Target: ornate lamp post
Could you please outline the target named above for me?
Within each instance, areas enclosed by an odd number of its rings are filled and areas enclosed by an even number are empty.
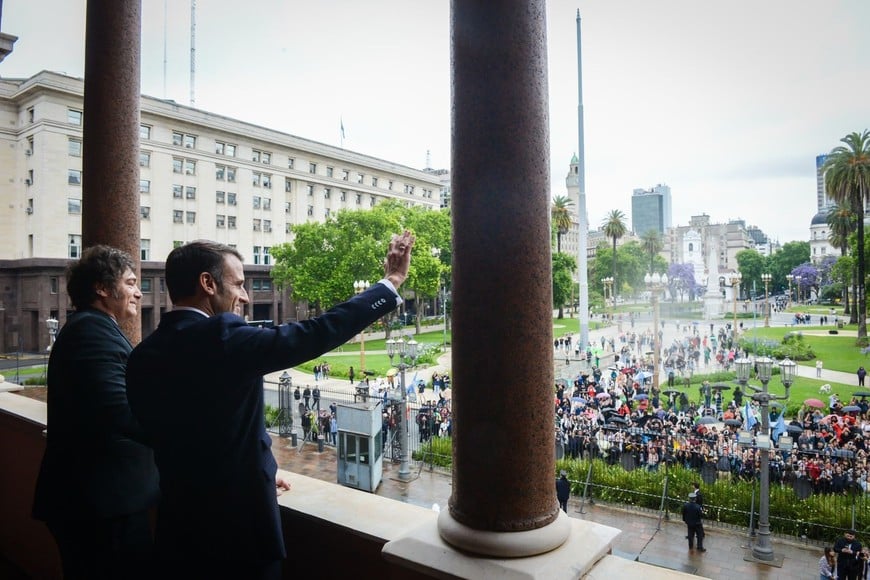
[[[363,380],[365,379],[365,330],[360,332],[360,364],[359,373]],[[362,280],[358,280],[353,283],[355,294],[359,294],[370,288],[370,282]]]
[[[651,299],[653,307],[654,319],[653,333],[654,337],[654,354],[653,388],[659,390],[659,370],[660,364],[659,360],[661,348],[660,341],[659,316],[659,309],[660,305],[659,296],[668,284],[668,278],[666,274],[648,273],[644,276],[644,281],[651,295]]]
[[[755,391],[751,398],[760,404],[762,419],[762,428],[756,438],[756,445],[760,454],[760,476],[759,525],[757,540],[753,545],[751,559],[763,562],[771,562],[775,559],[770,536],[769,512],[770,488],[769,455],[774,446],[770,438],[769,411],[769,404],[771,400],[778,399],[784,400],[789,398],[791,384],[793,383],[796,364],[788,359],[784,359],[779,365],[781,370],[781,380],[785,388],[785,396],[775,395],[768,392],[768,384],[772,375],[772,368],[775,361],[765,356],[754,360],[758,370],[757,378],[763,383],[761,388],[750,385],[746,386]],[[748,363],[743,371],[748,376]],[[738,366],[738,381],[741,372]]]
[[[59,321],[51,317],[46,320],[46,324],[50,337],[50,343],[46,350],[46,357],[49,355],[52,349],[55,342],[59,327]],[[47,377],[47,359],[44,366],[44,372]]]
[[[410,433],[407,388],[405,378],[406,369],[414,365],[418,356],[418,344],[413,338],[409,340],[404,336],[397,340],[390,339],[386,341],[387,352],[392,366],[394,356],[399,355],[399,362],[402,408],[401,431],[397,434],[400,438],[400,448],[401,460],[398,478],[404,481],[410,480],[409,455],[409,443]]]
[[[761,278],[764,284],[765,292],[765,296],[764,309],[765,319],[764,326],[769,328],[770,324],[770,311],[769,296],[768,292],[770,283],[772,278],[771,274],[767,273],[762,273]]]
[[[733,317],[732,336],[734,339],[736,346],[737,328],[737,296],[739,292],[739,288],[742,277],[741,273],[739,272],[732,273],[729,278],[729,282],[732,288],[733,302]]]
[[[613,285],[614,281],[613,277],[606,277],[601,279],[604,289],[605,308],[609,311],[610,317],[610,321],[612,324],[614,317],[614,312],[615,302],[613,294]],[[608,297],[609,296],[610,301],[608,304]],[[609,303],[610,308],[607,307]]]
[[[792,283],[795,277],[791,274],[787,274],[785,277],[787,281],[788,285],[788,292],[786,308],[789,308],[791,303],[792,297]]]
[[[279,376],[279,413],[278,420],[279,436],[286,437],[291,435],[293,426],[292,409],[292,378],[286,370]]]

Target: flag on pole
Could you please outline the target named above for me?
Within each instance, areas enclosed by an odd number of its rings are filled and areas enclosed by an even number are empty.
[[[747,430],[751,430],[755,425],[757,423],[757,419],[755,417],[749,401],[745,403],[743,414],[744,414],[744,425]]]
[[[774,425],[773,432],[773,441],[777,441],[781,435],[785,434],[787,428],[784,419],[784,408]]]
[[[340,126],[341,136],[343,140],[345,137],[345,129],[343,123],[343,118],[340,117]]]

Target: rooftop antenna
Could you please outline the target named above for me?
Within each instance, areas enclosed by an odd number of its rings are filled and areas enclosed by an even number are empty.
[[[190,106],[195,107],[195,54],[196,50],[195,46],[196,12],[196,0],[191,0],[190,4],[191,8],[190,39]]]
[[[426,168],[429,169],[431,168],[431,154],[430,150],[427,149],[426,156]]]

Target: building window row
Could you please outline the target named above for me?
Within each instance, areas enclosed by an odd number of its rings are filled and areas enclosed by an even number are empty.
[[[252,149],[252,161],[256,163],[271,164],[272,155],[271,152],[264,151],[256,149]]]
[[[267,278],[254,278],[252,281],[252,291],[272,291],[272,283],[271,279]],[[268,248],[265,249],[268,251]]]
[[[72,109],[68,109],[68,123],[78,126],[82,126],[83,116],[83,112],[80,110]]]
[[[151,153],[148,151],[140,151],[139,156],[139,163],[140,167],[146,168],[150,167],[151,159]]]
[[[255,187],[261,187],[271,189],[272,185],[272,176],[271,174],[254,171],[252,174],[252,185]]]
[[[196,212],[190,211],[185,212],[181,210],[173,210],[173,223],[182,223],[195,224],[196,222]]]
[[[231,229],[236,229],[236,216],[229,216],[218,214],[216,217],[216,227],[220,229],[226,228]]]
[[[185,186],[174,184],[173,187],[173,199],[181,199],[196,200],[196,187],[190,186]]]
[[[215,165],[216,171],[215,178],[219,181],[226,181],[232,183],[236,182],[236,177],[237,169],[236,167],[221,165]]]
[[[220,141],[215,141],[215,153],[220,155],[224,155],[230,157],[235,157],[237,148],[236,144],[231,144]]]
[[[196,160],[174,157],[173,158],[172,163],[173,169],[173,173],[191,175],[196,175]]]
[[[270,247],[264,246],[253,246],[253,261],[255,265],[269,265],[271,261],[270,258]]]
[[[82,140],[74,138],[69,138],[68,145],[68,151],[70,156],[75,157],[81,157],[82,153]],[[31,142],[29,149],[32,154],[33,146]]]
[[[68,172],[68,183],[71,185],[75,185],[80,186],[82,182],[82,174],[81,170],[70,169]]]
[[[176,146],[182,146],[186,148],[195,149],[196,147],[197,137],[194,135],[181,132],[177,131],[173,131],[172,136],[172,144]]]
[[[268,233],[272,232],[272,224],[271,220],[262,220],[258,218],[253,218],[253,231],[257,232],[262,231]]]

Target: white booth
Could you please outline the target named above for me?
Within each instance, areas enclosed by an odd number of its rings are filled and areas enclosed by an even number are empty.
[[[383,472],[382,409],[381,400],[370,399],[359,403],[338,403],[336,413],[338,433],[337,474],[339,484],[371,492],[376,490],[381,481]]]

